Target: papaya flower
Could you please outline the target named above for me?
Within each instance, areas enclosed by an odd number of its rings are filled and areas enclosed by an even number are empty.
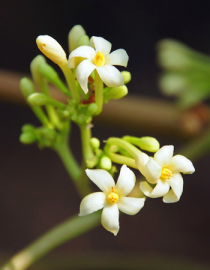
[[[136,164],[141,173],[144,175],[147,181],[142,181],[140,184],[140,190],[147,196],[151,198],[163,197],[163,202],[168,203],[173,203],[179,201],[183,191],[183,179],[180,173],[187,174],[192,174],[195,170],[195,169],[191,161],[185,157],[181,155],[177,155],[173,156],[174,146],[170,145],[161,148],[155,153],[154,158],[150,157],[144,153],[141,154],[136,157]]]
[[[81,46],[77,48],[69,54],[68,67],[71,68],[75,68],[77,65],[76,73],[76,77],[81,87],[86,94],[88,91],[88,78],[93,71],[96,69],[101,79],[107,86],[112,87],[116,87],[124,85],[124,79],[122,75],[118,69],[112,65],[118,65],[126,67],[128,60],[128,55],[124,49],[119,49],[114,51],[110,53],[112,44],[110,42],[101,37],[97,37],[93,36],[90,41],[90,46]],[[77,67],[78,60],[81,61]]]
[[[135,185],[136,179],[134,174],[125,164],[121,168],[119,177],[117,183],[115,184],[114,180],[110,174],[106,170],[100,169],[87,169],[86,173],[92,182],[97,185],[102,192],[98,192],[92,193],[86,196],[82,201],[80,205],[80,212],[79,216],[84,216],[90,214],[103,208],[102,212],[101,221],[102,224],[105,229],[111,232],[116,236],[119,230],[119,210],[129,215],[134,215],[138,213],[144,205],[145,198],[140,198],[126,197],[133,189]]]

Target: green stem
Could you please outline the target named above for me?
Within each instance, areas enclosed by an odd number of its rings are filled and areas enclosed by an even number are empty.
[[[100,216],[101,214],[100,211],[84,217],[78,217],[76,216],[60,224],[42,236],[33,243],[21,251],[9,260],[5,265],[0,268],[0,270],[23,270],[27,268],[39,259],[57,247],[66,242],[92,229],[100,224]]]
[[[109,153],[109,155],[108,155],[112,162],[114,162],[120,164],[125,164],[130,167],[137,169],[139,168],[137,167],[134,159],[120,155],[119,154]]]
[[[71,91],[72,95],[76,102],[77,103],[81,102],[80,101],[79,89],[77,88],[75,80],[75,77],[72,71],[68,68],[67,63],[64,65],[60,65],[60,67],[64,74],[69,88]]]
[[[141,154],[141,151],[139,149],[132,145],[128,142],[124,141],[123,139],[111,137],[112,138],[109,138],[107,142],[108,148],[107,146],[107,152],[109,153],[108,149],[109,149],[108,147],[111,145],[115,145],[120,147],[127,151],[129,154],[135,158],[137,155]]]
[[[47,117],[44,113],[42,109],[41,108],[36,106],[37,107],[30,106],[33,112],[39,120],[44,126],[49,128],[53,128],[52,124],[50,123],[48,118]]]
[[[89,168],[94,167],[97,161],[95,156],[92,150],[90,145],[91,133],[91,128],[86,125],[81,125],[80,128],[81,134],[82,146],[83,156],[86,163]]]
[[[98,109],[96,113],[96,115],[100,114],[102,110],[103,106],[103,82],[100,77],[97,71],[95,71],[95,101],[98,107]]]

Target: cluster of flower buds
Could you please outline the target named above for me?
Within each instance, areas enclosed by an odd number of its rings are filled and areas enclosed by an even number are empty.
[[[210,57],[194,50],[183,44],[174,40],[166,39],[161,41],[157,44],[157,48],[158,64],[164,69],[164,73],[161,74],[159,81],[159,86],[163,93],[169,96],[174,96],[178,97],[178,103],[180,107],[184,109],[192,107],[198,104],[210,96],[210,81],[209,77],[210,63]]]

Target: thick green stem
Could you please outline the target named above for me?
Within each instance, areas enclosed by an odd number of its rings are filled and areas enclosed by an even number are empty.
[[[81,125],[80,128],[81,134],[82,146],[83,156],[86,163],[90,168],[95,166],[96,162],[96,158],[91,148],[90,144],[91,134],[91,130],[89,126],[85,125]]]
[[[69,88],[72,94],[72,97],[75,99],[76,103],[79,103],[80,101],[79,89],[77,88],[75,79],[74,75],[70,69],[68,68],[67,63],[64,65],[60,65],[60,67],[64,74]]]
[[[112,162],[114,162],[120,164],[125,164],[130,167],[137,169],[139,168],[137,167],[134,159],[120,155],[119,154],[109,153],[108,155]]]
[[[103,106],[103,82],[99,76],[99,75],[97,71],[95,71],[95,101],[98,107],[98,109],[96,113],[97,115],[101,113]]]
[[[39,259],[57,247],[66,242],[92,229],[100,224],[100,217],[101,213],[99,212],[83,217],[78,217],[76,216],[60,224],[42,236],[32,244],[28,246],[13,257],[3,266],[0,269],[1,270],[22,270],[26,269]]]
[[[138,148],[137,148],[128,142],[124,141],[123,139],[111,137],[112,138],[109,138],[107,142],[107,147],[108,145],[107,150],[108,150],[110,145],[115,145],[120,147],[127,151],[131,156],[135,159],[136,156],[142,153],[141,152]],[[110,152],[108,151],[107,151],[108,153]]]

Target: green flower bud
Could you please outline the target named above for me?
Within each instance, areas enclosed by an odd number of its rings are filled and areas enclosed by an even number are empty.
[[[98,108],[98,105],[95,103],[91,103],[88,107],[88,111],[87,109],[88,113],[91,113],[89,114],[93,115],[97,112]]]
[[[48,98],[45,94],[41,93],[35,93],[31,95],[30,95],[27,100],[30,105],[35,106],[39,106],[46,105],[48,102]]]
[[[46,63],[40,63],[38,67],[39,73],[50,82],[59,88],[65,95],[70,96],[72,96],[71,95],[68,89],[63,82],[62,82],[57,73],[51,66]]]
[[[109,100],[114,99],[120,99],[127,95],[128,91],[128,89],[124,84],[123,86],[111,88],[107,87],[104,90],[104,103],[107,103]]]
[[[77,48],[78,46],[78,41],[80,37],[86,34],[86,33],[84,29],[81,25],[75,25],[70,31],[68,36],[69,46],[69,51],[71,52]]]
[[[100,159],[100,163],[99,164],[100,168],[106,170],[110,170],[112,167],[112,163],[109,157],[105,156],[104,156]]]
[[[131,73],[127,71],[122,71],[121,73],[124,79],[124,84],[128,84],[126,83],[130,82],[131,78]]]
[[[23,125],[21,129],[23,133],[26,132],[32,132],[36,129],[35,128],[33,125],[29,124],[25,124],[24,127]]]
[[[79,47],[85,45],[89,46],[90,41],[88,36],[87,35],[84,35],[80,36],[77,43],[77,47]]]
[[[42,128],[41,132],[43,136],[47,139],[51,141],[54,141],[56,139],[57,135],[56,131],[48,128]]]
[[[96,138],[94,137],[90,139],[90,144],[93,149],[99,149],[100,145],[100,141]]]
[[[34,133],[30,132],[25,132],[21,134],[19,139],[21,143],[26,144],[32,144],[37,141],[37,138]]]
[[[155,152],[160,148],[160,144],[159,143],[155,138],[151,137],[141,137],[141,138],[129,136],[124,136],[123,139],[124,140],[132,144],[137,146],[143,150],[145,150],[151,152]]]
[[[95,167],[98,162],[98,158],[97,157],[93,157],[87,160],[86,161],[87,168],[91,168],[90,169],[94,167],[94,165]]]
[[[151,137],[141,137],[139,140],[139,147],[143,150],[145,150],[151,152],[155,152],[160,148],[160,144],[159,143],[155,138]]]
[[[26,100],[28,97],[28,96],[36,92],[33,82],[30,79],[26,78],[22,78],[20,82],[20,86],[21,90],[22,93]]]
[[[39,65],[45,63],[46,63],[45,57],[41,55],[39,55],[35,57],[32,61],[30,65],[30,68],[31,72],[34,82],[38,85],[41,90],[43,83],[46,83],[46,80],[45,79],[41,74],[38,69]]]

